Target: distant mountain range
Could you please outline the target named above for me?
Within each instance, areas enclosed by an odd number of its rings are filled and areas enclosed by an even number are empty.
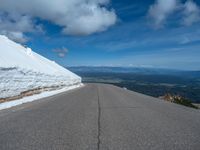
[[[151,68],[133,67],[97,67],[79,66],[77,67],[66,67],[70,70],[76,73],[99,73],[131,73],[137,74],[150,75],[172,75],[179,76],[192,77],[199,78],[200,76],[200,71],[189,71],[177,70],[169,69],[155,68]]]

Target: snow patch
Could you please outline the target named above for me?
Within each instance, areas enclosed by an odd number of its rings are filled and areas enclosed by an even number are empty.
[[[26,52],[28,56],[32,56],[33,54],[32,55],[32,51],[29,47],[28,49],[27,47]]]
[[[11,101],[2,103],[0,105],[0,110],[6,109],[16,106],[26,103],[31,102],[38,100],[42,100],[40,99],[48,97],[61,93],[71,90],[72,90],[76,88],[78,88],[84,86],[83,84],[78,84],[80,85],[69,86],[71,87],[66,87],[62,89],[53,91],[44,92],[36,95],[25,97],[21,99]]]

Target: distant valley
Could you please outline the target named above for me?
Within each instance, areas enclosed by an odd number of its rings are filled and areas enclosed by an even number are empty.
[[[168,94],[179,95],[188,99],[194,103],[200,103],[200,71],[192,71],[172,70],[168,69],[146,68],[123,67],[122,67],[68,67],[68,69],[74,72],[79,75],[83,78],[83,82],[88,83],[92,82],[99,83],[107,83],[116,85],[125,88],[151,96],[158,97]]]

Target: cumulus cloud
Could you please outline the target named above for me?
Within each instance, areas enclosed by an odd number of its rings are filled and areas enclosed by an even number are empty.
[[[185,3],[181,3],[181,1],[177,0],[156,0],[154,4],[150,6],[148,13],[148,17],[149,15],[152,19],[156,28],[162,27],[165,23],[167,19],[170,15],[177,15],[174,13],[181,14],[182,22],[183,25],[191,25],[194,23],[199,21],[200,19],[200,10],[196,3],[195,2],[191,0],[187,0]]]
[[[35,25],[34,20],[30,17],[26,15],[21,15],[13,13],[9,13],[1,12],[0,10],[0,34],[1,34],[5,35],[11,39],[17,42],[23,43],[27,42],[28,38],[26,37],[24,33],[27,32],[42,32],[42,30],[43,30],[41,25]]]
[[[19,26],[17,30],[22,32],[20,33],[29,32],[35,27],[33,20],[34,18],[38,18],[44,20],[50,21],[54,24],[61,26],[64,34],[77,35],[87,35],[92,34],[96,32],[100,32],[105,30],[116,23],[117,17],[114,10],[106,8],[110,1],[108,0],[35,0],[31,1],[27,0],[12,0],[0,0],[0,12],[7,14],[16,20],[16,18],[25,22],[15,22],[15,24]],[[9,23],[14,25],[14,22],[8,20],[0,14],[0,18]],[[6,28],[8,32],[8,30],[11,27]]]
[[[64,48],[54,49],[53,52],[57,53],[58,56],[62,58],[65,57],[69,50],[67,48],[63,47]]]
[[[168,16],[174,12],[177,8],[178,1],[176,0],[156,0],[155,4],[151,5],[149,11],[149,15],[153,20],[155,24],[156,27],[161,27],[164,23]]]
[[[183,24],[188,26],[199,21],[200,21],[200,10],[196,3],[195,3],[191,0],[187,1],[184,5],[184,15]]]
[[[16,42],[22,43],[26,43],[28,41],[28,37],[27,37],[21,32],[14,31],[10,31],[2,30],[4,31],[0,31],[0,34],[5,35],[10,39]]]

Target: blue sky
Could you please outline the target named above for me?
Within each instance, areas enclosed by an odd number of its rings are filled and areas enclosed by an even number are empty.
[[[8,29],[2,26],[0,21],[0,33],[5,34],[16,40],[20,39],[22,43],[30,47],[38,53],[50,59],[55,61],[64,66],[120,66],[147,67],[166,68],[190,70],[200,70],[200,0],[170,0],[166,1],[162,0],[114,0],[110,1],[106,0],[100,0],[100,2],[95,2],[94,7],[98,6],[98,9],[106,9],[102,11],[97,10],[97,14],[92,17],[90,22],[83,19],[79,19],[84,22],[72,23],[77,18],[72,18],[71,16],[79,16],[79,12],[77,6],[72,4],[75,8],[71,11],[72,15],[65,20],[59,18],[53,19],[47,15],[42,15],[25,10],[19,13],[19,18],[27,16],[26,21],[32,25],[33,30],[23,30],[19,28],[13,29],[12,26]],[[13,13],[14,7],[6,6],[0,6],[0,20],[4,19],[9,25],[14,23],[7,21],[5,16],[9,16]],[[13,34],[9,32],[11,28],[15,32],[19,33],[17,37]],[[75,0],[79,3],[86,3],[85,0]],[[98,20],[98,23],[93,23],[94,20]],[[31,6],[38,5],[39,2]],[[54,12],[52,8],[52,16]],[[45,14],[45,12],[40,13]]]

